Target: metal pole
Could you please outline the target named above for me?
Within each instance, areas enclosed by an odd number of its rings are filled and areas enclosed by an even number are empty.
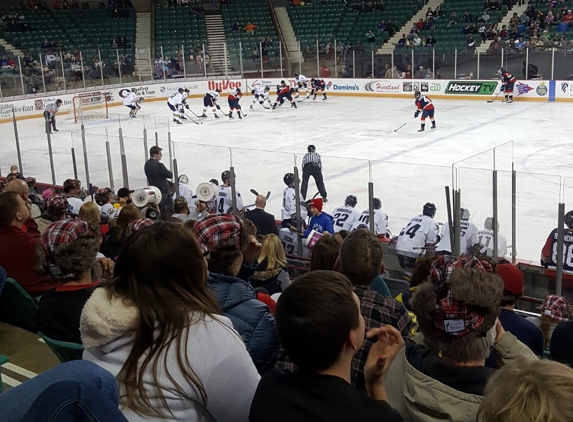
[[[44,93],[46,93],[46,87],[45,78],[42,61],[42,57],[41,50],[39,53],[40,69],[42,77],[43,89]]]
[[[302,50],[300,42],[300,39],[299,42],[299,50],[301,53],[299,56],[299,72],[297,73],[301,74],[302,72],[302,61],[301,63]]]
[[[432,52],[432,71],[433,79],[436,79],[435,72],[435,50],[433,47]]]
[[[172,166],[173,154],[173,150],[171,137],[171,133],[169,130],[168,135],[168,147],[169,161],[170,171],[172,172],[173,170]]]
[[[175,184],[175,188],[176,198],[180,198],[179,181],[178,167],[177,160],[176,158],[172,161],[174,176]]]
[[[504,48],[502,48],[501,51],[501,62],[500,66],[502,66],[503,68],[504,64]]]
[[[140,66],[141,66],[139,58],[138,49],[139,48],[135,48],[135,51],[136,61],[138,65],[138,69],[137,71],[139,82],[140,85],[142,83],[141,79],[141,75]],[[151,63],[150,66],[151,68]]]
[[[296,214],[296,225],[297,233],[300,233],[302,229],[302,219],[300,213],[301,206],[300,195],[300,181],[298,168],[295,163],[294,172],[294,184],[295,192]],[[297,248],[299,256],[302,256],[303,252],[302,240],[301,236],[297,236]]]
[[[371,55],[372,64],[371,71],[371,78],[373,78],[375,77],[374,72],[375,72],[374,59],[374,50],[372,50]]]
[[[82,122],[81,128],[81,132],[82,144],[84,159],[84,165],[86,176],[86,186],[90,186],[91,182],[90,181],[89,169],[88,158],[86,141],[85,130],[83,123]]]
[[[61,62],[60,60],[62,73],[62,78],[64,86],[64,91],[67,91],[67,87],[65,75],[64,64],[63,57],[60,49],[60,56]]]
[[[320,78],[320,67],[319,50],[319,41],[317,38],[316,43],[316,57],[317,73],[317,77]]]
[[[82,74],[82,80],[84,90],[86,88],[85,81],[85,77],[83,61],[83,54],[80,50],[80,62]]]
[[[22,91],[22,95],[26,95],[25,89],[24,86],[24,82],[22,68],[21,59],[19,55],[18,58],[18,63],[20,75],[21,85]]]
[[[120,81],[120,85],[123,85],[122,77],[121,66],[121,62],[120,62],[118,49],[116,49],[116,54],[118,66],[118,73]]]
[[[282,41],[279,41],[279,47],[280,65],[280,70],[281,80],[284,76],[283,77],[284,72],[283,64],[282,47]]]
[[[528,80],[529,78],[528,72],[529,56],[529,48],[526,48],[526,55],[525,72],[525,79]]]
[[[234,166],[231,165],[230,168],[231,187],[232,203],[233,213],[238,213],[236,201],[236,190],[235,179]]]
[[[74,179],[77,180],[78,180],[77,164],[75,154],[75,150],[72,146],[71,150],[72,158],[72,162],[74,175]]]
[[[445,186],[446,201],[446,205],[448,217],[448,221],[447,221],[450,240],[450,244],[452,248],[455,242],[454,233],[454,228],[452,214],[452,206],[451,201],[450,190],[449,186]]]
[[[480,78],[480,53],[478,49],[477,54],[477,67],[476,76],[479,81]]]
[[[145,160],[146,162],[149,158],[148,153],[148,145],[147,130],[145,127],[143,132],[144,148],[144,152]]]
[[[202,55],[203,61],[203,65],[205,79],[207,76],[207,71],[205,58],[206,56],[205,51],[205,46],[206,45],[202,44],[202,51],[203,57]],[[225,46],[224,47],[225,49]]]
[[[498,177],[497,170],[493,170],[493,220],[494,242],[494,262],[498,262],[498,249],[499,245],[498,238]]]
[[[150,47],[147,48],[148,52],[148,58],[150,65],[151,69],[152,69],[151,73],[152,73],[151,77],[151,81],[153,81],[156,79],[155,76],[155,61],[152,61],[151,57],[150,48]]]
[[[114,183],[113,172],[112,163],[111,159],[110,146],[109,142],[106,141],[106,148],[107,160],[109,176],[111,190],[115,192]]]
[[[338,77],[337,60],[337,42],[335,38],[334,41],[334,61],[335,73],[334,77],[336,78]]]
[[[414,77],[415,70],[414,53],[414,49],[412,49],[411,52],[411,64],[412,72],[411,79],[415,78]]]
[[[565,203],[559,203],[558,210],[558,229],[557,248],[556,255],[557,253],[556,272],[555,289],[555,293],[560,296],[562,295],[562,283],[563,271],[564,249],[564,227]]]
[[[20,172],[22,175],[24,172],[22,162],[21,152],[19,140],[19,136],[18,132],[17,123],[15,115],[15,110],[13,106],[12,108],[12,118],[13,122],[15,139],[17,152],[18,161]],[[47,126],[48,122],[46,122]]]
[[[129,188],[127,161],[125,151],[122,129],[120,126],[119,131],[119,141],[120,145],[121,163],[122,170],[123,186],[127,188]]]
[[[1,82],[0,84],[0,98],[3,98],[2,87],[1,86]]]
[[[368,184],[369,204],[369,229],[371,233],[376,235],[375,229],[374,218],[374,186],[373,182],[369,182]]]
[[[262,47],[263,43],[261,42],[259,42],[260,46],[259,51],[260,58],[260,62],[261,78],[264,78],[263,58],[262,51]]]
[[[452,252],[454,256],[459,256],[462,254],[460,242],[461,236],[461,190],[459,189],[454,191],[454,225],[454,242],[452,245]]]
[[[514,168],[514,164],[512,162],[512,263],[515,265],[517,261],[516,254],[517,256],[516,243],[516,226],[517,222],[516,217],[516,188],[517,184],[516,182],[517,178],[517,174]]]
[[[454,79],[457,79],[457,49],[455,49],[454,52]]]
[[[98,55],[100,67],[100,75],[101,79],[102,87],[105,87],[104,77],[103,68],[103,63],[101,57],[101,52],[98,48]]]
[[[555,47],[552,48],[551,66],[551,80],[554,80],[554,76],[555,58]]]
[[[164,47],[160,46],[161,56],[161,63],[163,63],[162,66],[161,70],[162,72],[164,82],[166,80],[165,71],[165,66],[164,61],[165,57],[164,55],[163,48]]]
[[[239,58],[240,72],[242,77],[243,75],[244,70],[243,67],[243,59],[242,54],[243,56],[242,47],[242,42],[239,42]],[[282,75],[281,76],[282,78]]]
[[[182,50],[183,64],[183,68],[185,80],[187,78],[186,67],[186,56],[184,48],[184,45],[182,45]]]
[[[352,52],[353,64],[353,78],[356,78],[356,67],[355,56],[355,52],[354,48]]]
[[[396,75],[394,75],[394,53],[392,50],[391,57],[391,78],[394,78],[398,76]]]
[[[52,185],[55,186],[56,184],[55,168],[54,165],[53,154],[51,140],[51,133],[52,132],[48,131],[46,132],[48,147],[49,157],[50,161],[50,165],[52,181]]]
[[[225,76],[227,80],[228,78],[228,70],[227,61],[228,55],[227,44],[225,41],[224,46],[224,58]],[[206,69],[206,62],[204,59],[205,67],[205,70]],[[205,75],[206,74],[206,70],[205,71]]]

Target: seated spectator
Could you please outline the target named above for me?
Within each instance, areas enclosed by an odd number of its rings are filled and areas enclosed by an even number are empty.
[[[140,218],[140,213],[137,207],[132,204],[128,204],[124,207],[116,220],[116,225],[110,229],[105,242],[103,250],[105,256],[114,260],[117,260],[118,255],[119,255],[132,231],[132,223],[133,223]]]
[[[473,36],[470,32],[466,41],[468,53],[475,53],[476,49],[476,43],[474,39],[473,40]]]
[[[66,179],[63,184],[64,192],[69,204],[69,212],[77,215],[79,212],[79,210],[83,204],[83,201],[78,197],[82,191],[81,186],[81,182],[78,180],[70,179]]]
[[[213,216],[196,223],[193,229],[199,243],[208,250],[208,262],[209,276],[207,282],[209,289],[215,293],[223,314],[229,318],[244,341],[255,365],[261,374],[273,364],[272,358],[278,346],[278,342],[274,328],[274,319],[266,305],[258,300],[255,290],[249,283],[238,277],[242,268],[246,268],[243,274],[250,277],[258,265],[257,258],[261,246],[256,240],[256,227],[248,220],[242,221],[236,216],[228,215]]]
[[[258,26],[253,24],[250,22],[248,22],[244,28],[245,32],[249,35],[254,36],[255,30],[256,28],[257,30]]]
[[[201,248],[190,231],[178,225],[159,222],[137,231],[131,236],[119,257],[112,279],[102,287],[95,290],[85,306],[81,318],[81,337],[85,348],[84,359],[96,363],[111,372],[117,379],[122,394],[120,403],[122,412],[128,420],[199,420],[207,414],[219,421],[247,420],[249,408],[259,377],[243,343],[235,331],[229,319],[220,315],[220,308],[208,290],[206,281],[207,269]]]
[[[26,228],[26,232],[35,236],[39,236],[40,234],[38,227],[34,219],[34,216],[40,216],[41,212],[36,205],[31,204],[29,197],[29,186],[24,180],[20,179],[16,179],[8,182],[6,186],[6,191],[11,192],[9,191],[15,192],[23,199],[27,206],[30,212],[29,216],[24,224]]]
[[[415,26],[419,32],[420,31],[424,29],[424,21],[421,17],[415,25]]]
[[[42,211],[41,217],[36,220],[40,233],[43,233],[48,226],[53,223],[66,218],[66,214],[68,210],[69,205],[67,199],[62,195],[53,195],[45,201],[44,207]]]
[[[189,207],[187,201],[184,197],[180,197],[174,200],[174,209],[175,213],[171,217],[181,220],[183,222],[187,221],[191,219]]]
[[[415,34],[414,35],[411,43],[413,47],[417,47],[421,46],[422,41],[420,37],[419,37],[417,33]]]
[[[265,290],[267,294],[272,295],[283,291],[290,283],[290,278],[287,269],[287,262],[283,246],[278,236],[274,234],[268,234],[264,239],[259,257],[258,256],[259,265],[253,275],[249,280],[252,286],[256,288],[261,288]]]
[[[472,23],[473,19],[472,20],[472,15],[467,11],[465,11],[463,16],[462,19],[466,24]]]
[[[8,191],[0,194],[0,236],[2,240],[0,244],[0,266],[6,270],[8,277],[15,279],[33,298],[55,287],[58,283],[49,277],[40,275],[36,270],[36,246],[40,244],[39,234],[32,234],[27,231],[25,224],[30,214],[26,202],[14,191]]]
[[[381,21],[378,26],[378,31],[380,32],[385,31],[387,30],[387,26],[384,22],[384,20],[381,20]]]
[[[531,360],[521,359],[497,371],[489,380],[485,392],[485,396],[479,408],[477,421],[482,422],[533,422],[544,421],[565,422],[573,420],[573,402],[570,398],[573,394],[573,370],[561,364],[545,360]]]
[[[514,48],[519,51],[521,51],[525,50],[526,45],[524,40],[523,37],[520,37],[514,41]]]
[[[546,18],[545,16],[545,21],[547,25],[554,25],[555,23],[555,18],[551,10],[547,14]]]
[[[553,331],[551,338],[550,345],[551,359],[560,362],[569,366],[569,367],[573,367],[573,321],[565,321],[558,324]]]
[[[60,283],[55,289],[45,292],[39,302],[36,323],[38,330],[55,340],[77,343],[81,343],[80,332],[80,318],[83,307],[95,288],[99,283],[99,278],[102,274],[101,267],[96,268],[96,255],[99,249],[100,242],[87,222],[79,220],[63,220],[50,225],[43,234],[41,240],[41,248],[38,248],[38,265],[40,273],[49,275],[56,281]],[[109,277],[113,274],[109,272],[104,277]]]
[[[487,11],[488,10],[484,10],[482,15],[477,19],[477,22],[486,23],[490,20],[490,16]]]
[[[358,298],[352,292],[352,286],[344,276],[331,271],[314,271],[301,276],[281,295],[277,307],[277,332],[286,352],[298,369],[294,373],[273,369],[261,379],[252,403],[249,420],[253,422],[279,422],[308,420],[329,422],[340,421],[382,421],[395,422],[402,421],[401,416],[385,401],[384,378],[387,369],[403,342],[399,332],[392,326],[376,327],[367,332],[366,337],[373,344],[362,367],[355,368],[354,355],[362,346],[365,340],[365,322],[360,313]],[[365,382],[368,386],[368,395],[350,387],[350,372],[357,369],[365,374]],[[320,298],[321,305],[317,307],[316,298]]]
[[[540,317],[527,317],[527,320],[538,326],[542,330],[544,337],[544,347],[549,349],[549,346],[553,332],[557,324],[568,320],[571,313],[570,304],[564,297],[556,295],[548,295],[545,299],[541,307],[541,313]]]
[[[274,234],[278,236],[278,230],[276,222],[274,215],[271,214],[265,211],[266,203],[266,197],[263,195],[257,195],[255,202],[255,209],[249,210],[245,213],[245,218],[251,221],[255,226],[257,230],[257,234],[263,235]]]
[[[368,30],[368,31],[365,35],[365,37],[368,43],[373,43],[376,41],[376,37],[372,30]]]
[[[434,47],[436,43],[436,39],[434,38],[433,34],[431,34],[427,37],[426,42],[426,44],[430,47]]]
[[[572,21],[573,23],[573,13],[571,10],[567,10],[567,13],[563,16],[562,21],[568,23],[570,26]]]
[[[410,44],[406,36],[406,34],[403,34],[401,38],[399,39],[397,43],[397,47],[402,48],[407,48]]]
[[[339,233],[331,234],[326,233],[322,235],[311,249],[310,271],[321,270],[333,270],[339,254],[343,239]]]
[[[426,73],[423,66],[419,66],[418,70],[415,73],[414,78],[417,79],[424,79],[426,74]]]
[[[398,29],[396,25],[392,20],[393,19],[388,19],[387,23],[386,24],[386,30],[389,32],[389,36],[392,37],[394,36],[397,30]]]
[[[390,367],[386,380],[388,402],[400,412],[406,422],[437,420],[439,414],[440,420],[463,421],[474,420],[488,380],[496,370],[484,367],[485,360],[494,346],[505,363],[522,356],[531,359],[536,359],[534,354],[510,333],[505,332],[497,317],[503,289],[503,280],[491,273],[491,266],[472,257],[458,259],[452,256],[442,256],[432,263],[430,280],[419,285],[412,300],[412,305],[422,336],[415,336],[414,341],[408,340]]]

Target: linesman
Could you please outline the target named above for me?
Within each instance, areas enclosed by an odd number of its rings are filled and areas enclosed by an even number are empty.
[[[302,164],[303,178],[302,176],[301,194],[306,201],[309,177],[312,176],[314,179],[320,194],[324,201],[327,202],[327,193],[323,181],[321,157],[316,151],[315,145],[309,145],[307,149],[308,151],[303,158]]]

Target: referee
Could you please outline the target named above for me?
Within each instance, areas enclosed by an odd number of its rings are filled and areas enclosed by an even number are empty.
[[[44,116],[46,123],[46,131],[52,133],[60,131],[56,127],[56,115],[59,109],[62,104],[62,100],[58,99],[55,103],[51,103],[46,105],[44,112]]]
[[[327,202],[327,194],[323,180],[321,158],[319,154],[315,152],[316,150],[315,145],[309,145],[307,149],[308,151],[303,158],[302,164],[303,176],[301,191],[302,196],[306,201],[306,196],[307,194],[309,177],[312,176],[314,179],[321,196],[324,202]]]

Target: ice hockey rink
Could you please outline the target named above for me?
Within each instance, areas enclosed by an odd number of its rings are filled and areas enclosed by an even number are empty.
[[[121,106],[109,108],[109,118],[85,120],[87,155],[90,182],[95,186],[110,186],[110,180],[106,148],[109,143],[114,190],[123,186],[119,134],[122,130],[130,189],[147,186],[143,166],[145,161],[144,134],[146,129],[148,148],[157,142],[164,150],[163,162],[169,167],[169,157],[177,159],[178,173],[188,175],[193,192],[198,184],[213,178],[220,179],[221,172],[233,165],[237,176],[237,187],[247,205],[254,203],[254,195],[248,191],[253,188],[262,193],[271,192],[266,209],[280,219],[284,173],[292,172],[295,162],[299,165],[309,143],[315,145],[323,161],[323,172],[329,200],[323,211],[330,212],[350,194],[357,195],[359,212],[367,208],[368,181],[374,182],[375,197],[381,197],[383,210],[389,215],[389,228],[395,236],[411,217],[420,213],[424,202],[434,202],[437,207],[436,220],[442,223],[447,220],[444,185],[461,188],[462,206],[470,210],[472,220],[480,230],[486,217],[492,215],[492,169],[498,169],[498,183],[500,232],[511,242],[511,179],[512,161],[517,172],[517,259],[538,260],[541,248],[549,232],[556,226],[558,203],[563,199],[568,210],[573,207],[573,167],[569,165],[570,143],[566,117],[573,107],[567,103],[518,101],[510,105],[499,102],[489,104],[485,101],[435,100],[437,129],[419,133],[419,119],[411,119],[415,110],[414,100],[332,96],[326,101],[304,100],[295,110],[286,104],[274,111],[263,109],[258,103],[253,111],[248,109],[252,96],[242,98],[241,104],[248,115],[243,119],[213,118],[211,111],[201,125],[187,121],[182,125],[175,125],[164,101],[143,103],[137,119],[127,120],[128,109]],[[24,174],[48,183],[52,180],[47,142],[42,118],[17,122]],[[87,177],[79,123],[65,122],[67,116],[61,116],[58,123],[60,132],[52,136],[55,177],[58,184],[74,176],[71,149],[75,151],[79,179],[85,184]],[[18,163],[13,123],[0,124],[2,144],[1,165],[2,174],[6,174],[10,165]],[[202,98],[192,98],[187,101],[194,113],[201,114]],[[311,178],[308,198],[318,192]],[[228,111],[225,101],[220,101],[223,110]],[[397,132],[393,131],[408,120],[407,124]],[[171,152],[168,146],[169,135],[173,143]]]

